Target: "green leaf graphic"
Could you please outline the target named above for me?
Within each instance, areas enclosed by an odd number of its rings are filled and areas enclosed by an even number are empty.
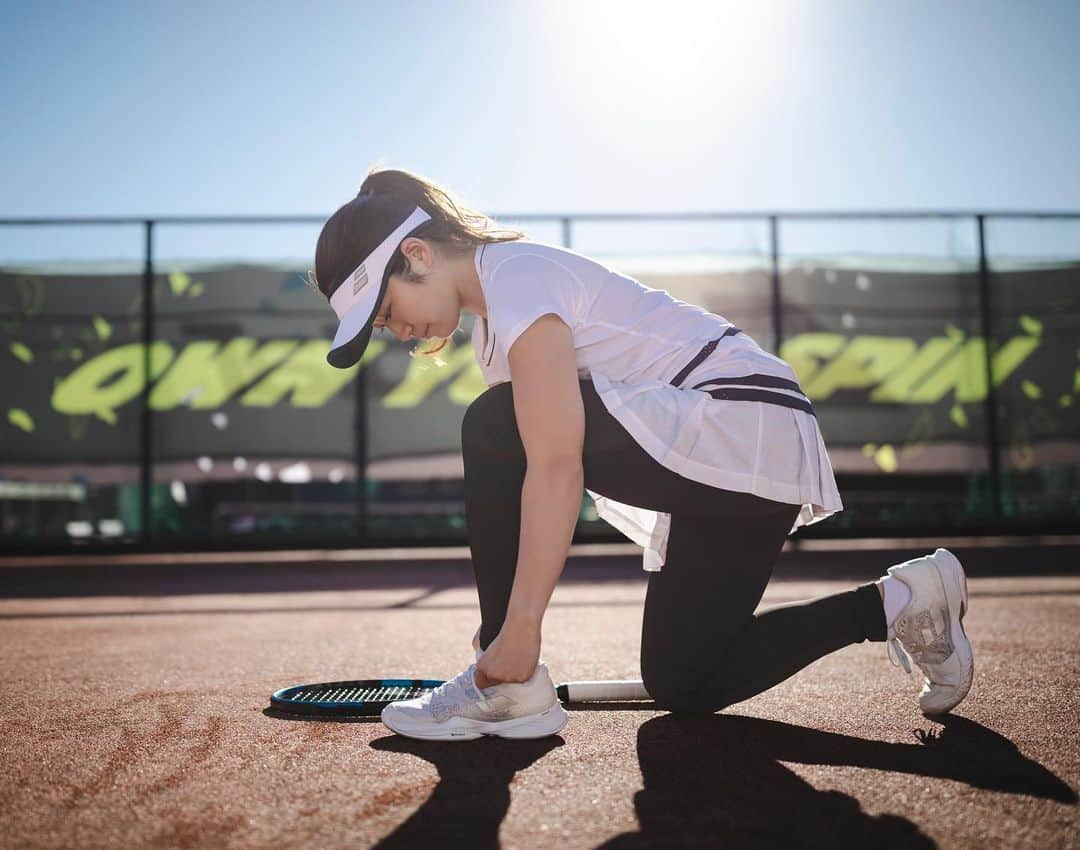
[[[106,319],[100,316],[94,316],[92,320],[94,325],[95,330],[99,339],[106,340],[110,338],[112,334],[112,326]]]
[[[190,284],[190,278],[184,272],[173,272],[168,275],[168,281],[173,295],[181,295],[186,291]]]
[[[1041,336],[1043,324],[1033,317],[1026,315],[1019,316],[1019,323],[1025,332],[1032,336]]]
[[[12,425],[21,429],[28,433],[33,433],[35,426],[32,417],[23,409],[14,408],[8,411],[8,420]]]
[[[881,446],[874,455],[874,460],[883,471],[891,473],[896,471],[898,467],[897,459],[894,447],[890,444],[886,444]]]
[[[32,351],[25,345],[19,342],[12,342],[10,345],[10,349],[13,355],[25,363],[32,363],[34,358]]]

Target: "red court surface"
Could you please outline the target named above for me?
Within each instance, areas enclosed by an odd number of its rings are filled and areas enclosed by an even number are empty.
[[[889,663],[884,643],[861,643],[825,657],[763,694],[712,715],[674,715],[645,703],[570,708],[571,722],[556,736],[530,741],[425,742],[397,736],[377,720],[291,719],[268,710],[271,691],[302,682],[386,676],[452,677],[472,661],[470,641],[479,619],[468,560],[279,560],[268,554],[196,565],[161,557],[153,564],[107,563],[29,567],[0,562],[2,756],[6,774],[0,809],[0,846],[15,848],[687,848],[1079,848],[1080,719],[1080,548],[1034,546],[1005,548],[953,548],[968,568],[971,603],[965,623],[976,657],[976,678],[968,699],[942,721],[923,717],[916,706],[917,681]],[[636,678],[645,578],[636,546],[631,554],[570,558],[545,618],[542,656],[555,679]],[[879,576],[889,564],[929,551],[920,547],[894,551],[784,552],[761,607],[827,593]]]

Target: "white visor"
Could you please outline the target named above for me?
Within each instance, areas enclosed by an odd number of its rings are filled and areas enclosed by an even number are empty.
[[[337,288],[330,297],[329,301],[340,321],[339,326],[327,356],[328,363],[338,368],[348,368],[359,360],[370,338],[371,328],[387,283],[384,277],[390,259],[402,241],[419,226],[431,218],[424,210],[417,206],[406,220],[381,242]]]

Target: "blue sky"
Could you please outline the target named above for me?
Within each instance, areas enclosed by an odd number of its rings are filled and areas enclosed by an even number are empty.
[[[327,215],[355,193],[368,167],[378,164],[415,170],[450,188],[471,204],[489,213],[730,210],[1080,209],[1080,4],[1073,0],[935,0],[818,0],[636,3],[629,0],[245,3],[192,1],[181,3],[4,3],[0,47],[4,155],[0,162],[0,217],[90,215],[279,214]]]

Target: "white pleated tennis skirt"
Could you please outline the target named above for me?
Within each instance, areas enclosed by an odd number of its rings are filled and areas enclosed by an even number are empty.
[[[801,506],[790,533],[802,526],[816,523],[844,509],[816,417],[812,413],[775,403],[714,398],[706,392],[652,380],[632,384],[616,381],[593,371],[592,381],[607,410],[622,424],[644,451],[665,467],[689,479],[727,490],[750,493],[771,500]],[[665,562],[670,514],[619,503],[587,490],[596,504],[598,515],[645,549],[643,567],[646,571],[658,571]],[[769,392],[804,399],[799,393],[773,389]]]

